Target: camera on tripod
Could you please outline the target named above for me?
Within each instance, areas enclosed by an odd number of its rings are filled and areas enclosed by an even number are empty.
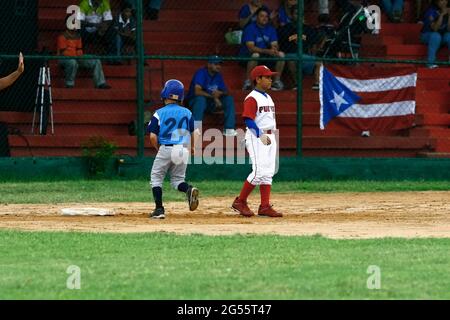
[[[47,130],[49,117],[50,117],[51,127],[51,131],[53,135],[54,133],[53,108],[52,103],[52,98],[51,77],[50,68],[46,59],[44,59],[40,68],[39,69],[39,74],[37,91],[34,110],[33,116],[31,133],[35,135],[35,130],[36,120],[38,123],[38,129],[37,133],[40,135],[47,135]],[[45,55],[47,51],[43,50],[43,54]],[[38,116],[38,119],[35,117]]]

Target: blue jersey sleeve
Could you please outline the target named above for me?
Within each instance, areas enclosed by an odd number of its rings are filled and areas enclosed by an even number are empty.
[[[260,136],[260,131],[259,127],[258,127],[253,119],[248,118],[244,118],[244,121],[246,125],[256,136],[258,139]]]
[[[189,132],[192,133],[195,129],[195,123],[194,118],[192,115],[189,121]]]
[[[148,132],[150,133],[154,133],[155,135],[159,135],[160,128],[159,121],[157,118],[158,117],[153,116],[148,126]]]

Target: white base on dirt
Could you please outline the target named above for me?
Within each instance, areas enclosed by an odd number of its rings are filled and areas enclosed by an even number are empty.
[[[110,216],[115,214],[113,209],[95,208],[65,208],[61,209],[61,215],[72,216]]]

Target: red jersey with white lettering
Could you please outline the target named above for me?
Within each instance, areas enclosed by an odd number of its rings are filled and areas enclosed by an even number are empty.
[[[244,108],[242,116],[248,118],[253,119],[258,127],[263,130],[271,130],[276,129],[275,108],[274,102],[270,96],[266,93],[256,90],[252,90],[247,96],[244,101]]]

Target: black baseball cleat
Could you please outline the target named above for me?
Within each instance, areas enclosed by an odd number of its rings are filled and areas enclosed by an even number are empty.
[[[165,212],[164,207],[159,207],[154,210],[150,216],[150,218],[155,219],[165,219]]]
[[[186,193],[190,211],[192,211],[196,210],[199,204],[198,195],[199,195],[199,191],[197,188],[190,186],[187,191]]]

